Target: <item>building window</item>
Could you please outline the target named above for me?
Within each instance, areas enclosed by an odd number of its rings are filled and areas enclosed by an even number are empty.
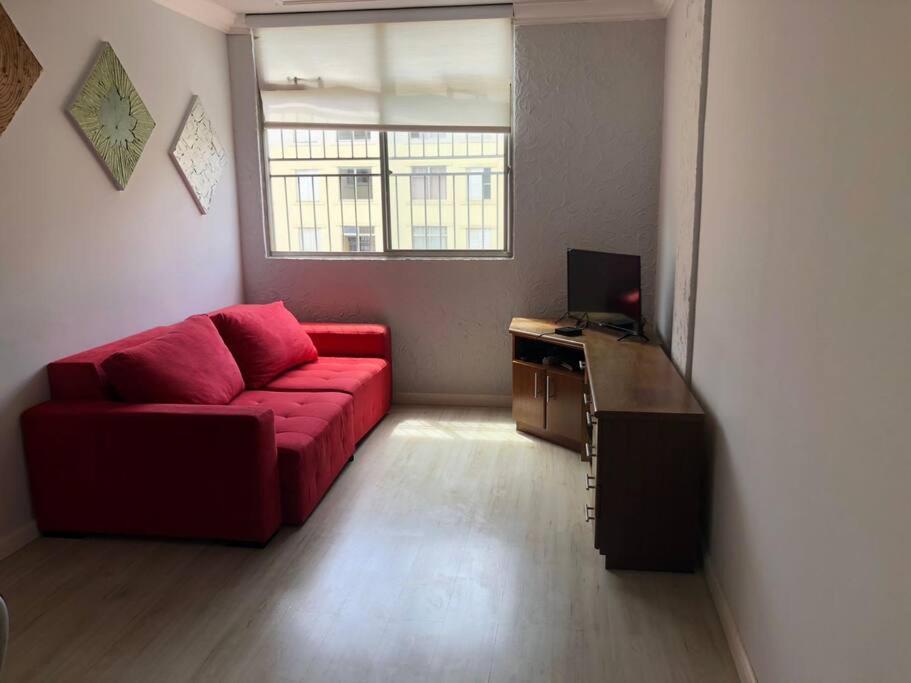
[[[494,228],[482,227],[478,228],[468,228],[468,248],[472,250],[485,250],[496,249],[496,232]]]
[[[372,252],[376,250],[373,226],[342,226],[342,232],[344,239],[344,251],[349,252]]]
[[[301,250],[307,252],[315,252],[319,251],[319,228],[302,228],[301,233]]]
[[[468,183],[469,199],[477,201],[487,200],[491,199],[491,169],[487,168],[473,168],[469,170]]]
[[[349,199],[368,200],[372,199],[373,193],[372,181],[370,168],[339,168],[341,187],[341,199]]]
[[[337,133],[337,140],[341,142],[368,141],[370,138],[370,131],[362,130],[339,130]]]
[[[265,129],[268,157],[269,189],[270,253],[274,255],[361,254],[368,253],[445,256],[446,252],[469,252],[492,256],[509,254],[510,183],[509,178],[509,139],[507,134],[454,131],[373,131],[318,129],[295,129],[271,127]]]
[[[435,200],[447,198],[446,166],[416,166],[412,168],[411,179],[411,195],[413,200]]]
[[[416,250],[443,250],[448,248],[447,231],[447,226],[413,226],[412,231],[412,248]]]
[[[317,176],[318,171],[314,170],[302,170],[297,172],[297,175],[302,176],[298,180],[298,196],[299,202],[320,202],[320,183],[322,179]]]

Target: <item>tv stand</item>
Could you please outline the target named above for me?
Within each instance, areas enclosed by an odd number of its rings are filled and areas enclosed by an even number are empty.
[[[518,431],[573,449],[586,464],[580,467],[579,497],[581,518],[593,525],[593,545],[603,557],[606,569],[693,571],[699,564],[700,515],[705,467],[702,409],[660,346],[650,343],[616,344],[614,335],[593,325],[575,337],[556,335],[554,323],[548,320],[514,318],[508,328],[512,338],[513,414]]]

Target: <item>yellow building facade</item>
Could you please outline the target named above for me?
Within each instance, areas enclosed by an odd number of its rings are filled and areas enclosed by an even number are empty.
[[[266,130],[270,195],[271,248],[273,253],[352,253],[394,251],[504,251],[507,247],[508,204],[507,135],[490,133],[438,132],[388,132],[353,130],[273,129]],[[383,180],[384,168],[388,169],[388,218],[385,213]]]

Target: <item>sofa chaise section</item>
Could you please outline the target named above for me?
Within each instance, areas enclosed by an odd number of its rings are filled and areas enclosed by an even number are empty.
[[[27,410],[21,421],[34,510],[39,529],[45,533],[93,533],[235,540],[261,544],[267,542],[280,526],[281,517],[274,418],[271,410],[261,406],[210,406],[154,404],[135,405],[103,401],[51,401]]]

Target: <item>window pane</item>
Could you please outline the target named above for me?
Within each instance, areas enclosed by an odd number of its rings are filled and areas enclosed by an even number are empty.
[[[500,251],[506,249],[506,210],[508,194],[506,175],[506,161],[507,138],[503,134],[463,132],[418,132],[390,132],[388,139],[389,162],[390,248],[405,250],[477,250]]]
[[[443,226],[414,226],[412,229],[412,248],[418,250],[439,250],[448,248],[447,227]]]
[[[501,134],[454,131],[400,131],[385,133],[379,131],[320,129],[271,129],[266,130],[270,192],[270,236],[272,253],[356,253],[399,250],[456,251],[477,250],[500,252],[507,248],[506,225],[509,192],[506,169],[507,136]],[[382,178],[388,169],[388,193]],[[383,226],[387,216],[391,220],[388,230]],[[388,158],[380,158],[386,149]]]
[[[318,252],[327,253],[344,253],[378,251],[383,249],[383,212],[381,186],[380,133],[376,131],[300,129],[269,129],[267,133],[271,197],[270,214],[272,252],[278,253]]]

